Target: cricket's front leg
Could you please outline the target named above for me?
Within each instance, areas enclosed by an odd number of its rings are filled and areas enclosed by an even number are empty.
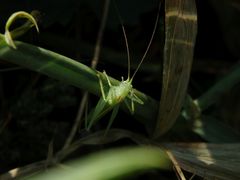
[[[113,86],[112,85],[108,76],[106,72],[107,71],[103,71],[103,73],[107,80],[109,87]]]

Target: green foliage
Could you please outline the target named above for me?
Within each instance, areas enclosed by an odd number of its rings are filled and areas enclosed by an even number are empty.
[[[27,178],[25,179],[38,180],[50,179],[53,180],[65,180],[72,179],[70,180],[87,179],[96,180],[113,179],[121,177],[128,174],[133,175],[136,171],[140,171],[152,169],[160,169],[167,170],[171,168],[171,163],[167,156],[167,154],[159,148],[151,147],[130,147],[126,148],[105,151],[100,153],[93,154],[88,156],[83,159],[78,160],[74,160],[74,162],[69,162],[66,164],[64,169],[58,168],[53,169],[48,172],[34,177]]]
[[[202,28],[209,27],[218,21],[212,21],[208,25],[203,25],[201,19],[202,1],[196,3],[200,16],[197,30],[195,1],[170,1],[165,4],[165,11],[160,13],[166,25],[157,29],[157,36],[165,31],[165,38],[157,37],[150,51],[151,57],[147,59],[133,82],[134,89],[133,93],[143,101],[144,105],[136,104],[134,115],[119,113],[113,126],[125,129],[110,129],[108,134],[104,137],[105,121],[98,121],[90,133],[82,129],[75,136],[74,140],[66,149],[62,148],[77,112],[79,101],[82,97],[82,90],[98,96],[102,96],[97,74],[102,75],[101,70],[105,69],[108,73],[111,84],[118,85],[119,81],[113,78],[127,74],[123,43],[122,33],[119,29],[115,10],[110,5],[110,12],[104,38],[98,71],[88,66],[93,53],[95,38],[102,12],[102,1],[73,0],[69,1],[29,1],[24,3],[14,0],[4,2],[0,9],[1,16],[0,53],[0,66],[4,70],[0,72],[0,130],[1,136],[0,151],[1,173],[5,172],[16,167],[23,166],[17,170],[16,177],[26,177],[49,167],[65,163],[68,170],[54,170],[47,173],[43,173],[41,178],[46,179],[48,175],[58,179],[72,176],[90,179],[105,179],[114,178],[131,173],[148,169],[170,169],[170,158],[174,165],[177,173],[181,175],[181,169],[206,178],[239,179],[239,151],[240,129],[238,120],[240,116],[237,107],[240,101],[239,96],[240,68],[234,57],[238,57],[238,38],[232,38],[238,33],[233,22],[239,11],[239,3],[231,1],[211,1],[214,11],[219,19],[220,27],[215,29],[218,38],[213,40],[202,34]],[[129,36],[129,45],[135,48],[130,54],[135,59],[131,68],[136,69],[140,52],[144,52],[146,43],[152,32],[152,21],[155,17],[156,1],[141,1],[128,2],[122,1],[116,1]],[[42,18],[34,20],[30,14],[23,13],[27,19],[20,20],[17,12],[17,21],[10,18],[4,31],[8,16],[18,10],[28,10],[39,9]],[[133,144],[150,145],[155,147],[124,148],[119,150],[102,152],[98,155],[87,156],[86,152],[92,152],[109,147]],[[40,36],[32,29],[33,25],[40,24]],[[91,97],[88,101],[90,109],[94,108],[95,99]],[[108,89],[108,82],[104,77],[102,89]],[[14,172],[14,170],[0,176],[0,179],[4,179]],[[228,12],[234,7],[234,12],[224,16],[219,12]],[[68,159],[82,158],[69,165]],[[218,33],[218,28],[224,35],[224,42]],[[160,178],[167,178],[161,172],[156,175]],[[126,105],[121,105],[121,109],[128,113]],[[172,141],[177,142],[185,141],[185,144],[171,144]],[[206,141],[209,143],[187,143],[194,141]],[[199,31],[195,47],[196,30]],[[211,52],[200,50],[207,47]],[[232,33],[226,33],[229,26]],[[217,49],[221,44],[224,49]],[[205,38],[207,43],[201,41]],[[48,159],[39,162],[40,159]],[[22,39],[18,41],[14,38]],[[77,171],[72,170],[77,167]],[[154,135],[155,139],[150,138]]]

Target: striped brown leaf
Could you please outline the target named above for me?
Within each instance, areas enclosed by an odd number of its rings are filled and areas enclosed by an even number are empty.
[[[197,31],[197,15],[196,8],[194,0],[166,0],[165,3],[165,41],[164,54],[163,71],[162,88],[159,113],[154,134],[154,137],[158,137],[168,131],[172,127],[180,113],[185,97],[190,75],[191,67],[192,63],[195,40]]]

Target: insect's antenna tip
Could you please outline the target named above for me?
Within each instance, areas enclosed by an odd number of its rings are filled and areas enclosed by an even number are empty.
[[[120,15],[119,10],[117,6],[116,1],[114,0],[114,4],[118,18],[120,22],[124,37],[126,48],[127,52],[128,68],[128,80],[130,77],[130,65],[131,67],[130,60],[130,53],[128,43],[128,41],[125,28],[123,24],[123,21]]]
[[[127,37],[124,26],[123,27],[123,23],[122,26],[121,24],[124,36],[125,42],[127,53],[128,67],[128,75],[127,73],[129,79],[130,77],[130,66],[131,68],[130,54],[128,43]]]
[[[159,18],[159,14],[161,6],[161,0],[158,7],[158,11],[154,26],[153,32],[152,34],[146,50],[144,53],[144,54],[141,60],[133,74],[131,78],[132,81],[134,77],[141,66],[149,50],[152,43],[153,39],[154,36],[156,31]]]
[[[130,78],[130,65],[131,67],[130,58],[130,53],[128,43],[128,41],[125,29],[121,20],[121,25],[124,37],[126,47],[127,53],[128,67],[128,78]],[[120,16],[119,13],[118,15]]]

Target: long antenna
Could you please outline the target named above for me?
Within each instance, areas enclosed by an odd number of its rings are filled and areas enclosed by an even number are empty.
[[[141,60],[132,76],[130,81],[132,81],[134,77],[139,69],[148,52],[152,42],[154,36],[156,31],[159,18],[159,14],[161,6],[161,1],[160,1],[158,9],[158,11],[154,27],[153,32],[151,36],[151,38],[149,42],[146,50]]]
[[[115,0],[114,1],[114,5],[119,19],[123,33],[126,46],[127,53],[128,65],[128,79],[130,79],[130,65],[131,67],[130,60],[130,53],[128,43],[128,41],[125,29],[123,25],[123,21],[120,15],[119,10],[116,4]]]

